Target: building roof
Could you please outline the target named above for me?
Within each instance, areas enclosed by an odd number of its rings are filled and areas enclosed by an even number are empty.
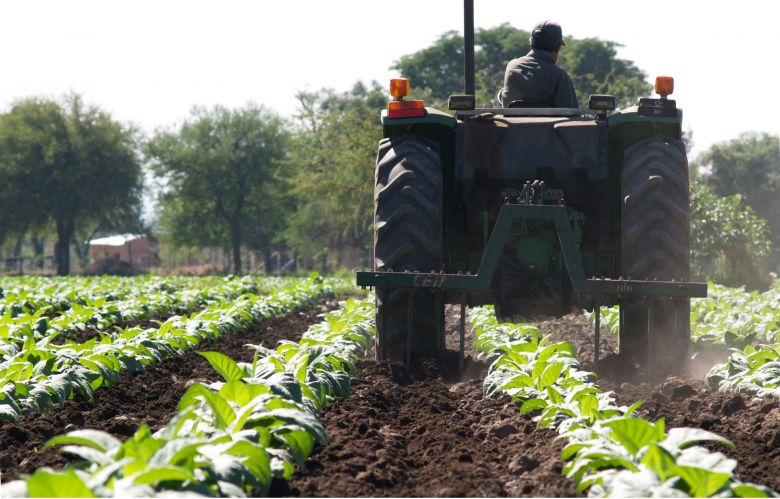
[[[127,242],[139,239],[145,238],[145,235],[131,234],[122,234],[120,235],[115,235],[107,237],[95,239],[89,242],[90,246],[124,246]]]

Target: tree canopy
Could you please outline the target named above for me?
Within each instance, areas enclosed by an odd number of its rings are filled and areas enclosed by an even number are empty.
[[[617,57],[618,43],[591,38],[580,39],[565,37],[566,45],[560,53],[559,64],[571,77],[580,102],[587,102],[588,94],[614,94],[620,107],[636,104],[639,97],[647,95],[652,91],[652,86],[646,81],[648,76],[632,62]],[[440,36],[431,46],[401,57],[391,68],[399,71],[401,75],[410,79],[413,91],[424,97],[431,98],[441,107],[449,95],[462,92],[464,87],[463,76],[463,37],[455,31],[449,31]],[[504,72],[508,62],[527,53],[529,34],[506,23],[492,28],[475,30],[475,81],[478,107],[497,106],[496,95],[503,85]]]
[[[767,219],[775,247],[773,259],[775,265],[780,264],[780,137],[766,133],[747,132],[732,140],[714,145],[697,158],[694,168],[699,169],[698,176],[710,186],[715,193],[722,196],[741,195],[746,203],[753,208],[758,216]]]
[[[55,255],[60,276],[70,272],[70,248],[77,234],[93,235],[100,231],[137,229],[140,225],[141,200],[143,177],[137,149],[137,139],[135,130],[112,119],[110,115],[95,106],[86,106],[78,95],[70,95],[61,102],[39,98],[23,99],[13,104],[9,112],[0,117],[0,175],[3,179],[0,189],[0,212],[4,213],[0,234],[33,232],[52,222],[57,234]]]
[[[158,132],[145,146],[156,177],[164,186],[159,200],[162,211],[160,221],[161,228],[174,245],[215,246],[232,250],[234,270],[239,274],[242,269],[240,248],[244,245],[259,250],[266,249],[282,226],[285,214],[281,186],[275,173],[287,151],[290,133],[281,117],[263,107],[252,104],[233,110],[218,106],[211,109],[196,107],[179,130]]]
[[[767,225],[767,221],[757,216],[753,209],[745,203],[742,195],[718,196],[706,184],[694,181],[691,185],[691,256],[694,276],[699,279],[706,278],[728,285],[746,285],[750,288],[764,288],[769,284],[765,264],[771,251],[770,232]]]
[[[325,89],[315,93],[302,92],[298,96],[300,107],[296,120],[297,125],[296,136],[289,159],[291,168],[287,182],[295,204],[284,235],[286,243],[306,260],[322,262],[329,252],[341,253],[341,260],[370,253],[373,218],[373,182],[377,145],[381,135],[378,109],[386,105],[386,91],[374,81],[370,87],[358,83],[349,92],[339,93]]]

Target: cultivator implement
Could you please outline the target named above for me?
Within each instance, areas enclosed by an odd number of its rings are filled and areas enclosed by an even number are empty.
[[[553,223],[573,293],[573,304],[578,307],[596,311],[594,364],[599,365],[600,321],[600,306],[619,305],[626,298],[640,298],[647,301],[652,308],[653,300],[661,299],[672,300],[707,296],[707,284],[699,282],[596,278],[587,278],[583,267],[582,256],[576,244],[570,220],[571,211],[564,206],[517,204],[508,203],[502,207],[476,273],[457,273],[408,271],[363,271],[357,273],[357,284],[364,287],[374,287],[381,297],[379,302],[387,302],[391,288],[407,288],[407,323],[404,360],[408,364],[411,360],[415,293],[430,293],[434,296],[436,317],[442,315],[445,302],[460,304],[460,321],[459,334],[461,370],[463,363],[465,327],[465,306],[485,301],[485,296],[490,294],[501,256],[505,250],[507,239],[513,227],[526,222],[548,221]],[[444,336],[444,323],[440,321],[436,323],[435,343],[443,348]],[[378,348],[378,357],[383,360],[386,355],[380,338]]]

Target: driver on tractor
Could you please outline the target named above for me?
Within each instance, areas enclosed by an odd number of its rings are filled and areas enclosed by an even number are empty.
[[[535,26],[529,39],[530,50],[525,56],[511,60],[508,64],[505,72],[504,85],[497,96],[501,107],[551,107],[578,108],[579,104],[572,82],[566,71],[556,65],[561,48],[565,45],[560,24],[550,21],[545,21]]]

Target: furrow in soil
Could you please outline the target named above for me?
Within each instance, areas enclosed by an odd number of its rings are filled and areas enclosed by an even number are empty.
[[[451,382],[457,374],[457,355],[459,307],[447,307],[447,344],[451,351],[443,360],[422,359],[409,373],[400,365],[366,360],[360,363],[349,398],[337,400],[324,408],[319,417],[326,427],[330,441],[313,455],[289,482],[275,481],[272,496],[355,497],[506,496],[577,496],[573,483],[561,475],[562,465],[559,457],[563,443],[554,440],[555,432],[538,429],[531,416],[521,416],[508,397],[484,397],[482,382],[487,366],[474,360],[473,333],[466,331],[466,374],[463,381]]]

